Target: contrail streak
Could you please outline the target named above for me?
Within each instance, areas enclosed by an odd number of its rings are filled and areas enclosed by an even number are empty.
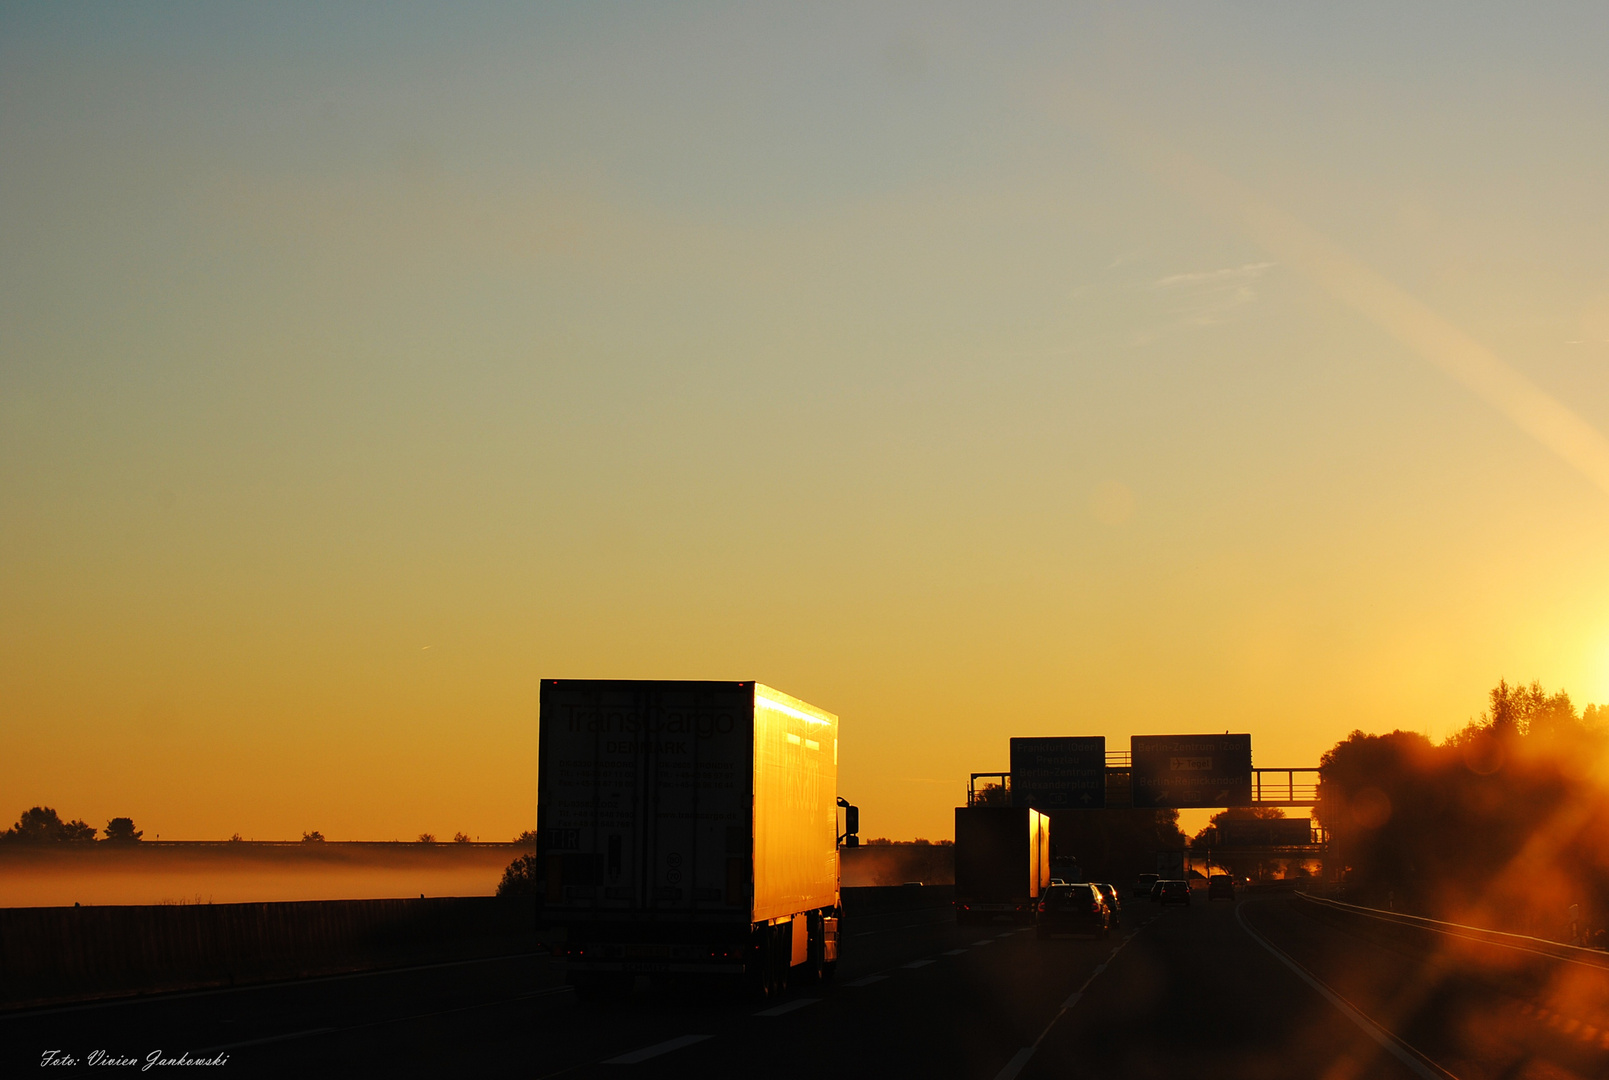
[[[1129,133],[1112,139],[1159,178],[1214,211],[1240,220],[1256,242],[1283,264],[1290,265],[1314,280],[1320,287],[1484,400],[1609,495],[1609,439],[1510,365],[1413,296],[1345,251],[1340,245],[1236,181],[1188,154],[1163,145],[1154,139]]]

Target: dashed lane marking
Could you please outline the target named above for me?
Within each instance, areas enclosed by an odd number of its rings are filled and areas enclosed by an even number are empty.
[[[816,998],[800,998],[755,1013],[756,1016],[769,1017],[780,1016],[817,1003],[820,999]]]
[[[1014,930],[1012,931],[1007,931],[1003,933],[996,935],[996,938],[999,939],[1008,937],[1018,932]]]
[[[995,1080],[1014,1080],[1034,1053],[1036,1046],[1028,1046],[1018,1051],[1000,1072],[996,1074]]]
[[[279,1035],[265,1037],[212,1047],[196,1051],[197,1056],[211,1056],[219,1052],[230,1051],[246,1047],[261,1045],[330,1033],[337,1029],[330,1027],[323,1027]]]
[[[659,1043],[606,1060],[601,1064],[608,1065],[634,1065],[653,1058],[697,1043],[709,1039],[711,1035],[687,1035]]]
[[[931,964],[935,962],[933,959],[921,959],[901,965],[903,969],[917,969]]]
[[[985,939],[973,943],[973,947],[980,947],[990,945],[993,943],[993,939]]]
[[[863,987],[889,978],[889,976],[881,974],[873,974],[843,984],[848,987]]]
[[[555,999],[573,994],[573,987],[563,986],[470,1005],[361,1023],[342,1028],[323,1027],[264,1037],[200,1049],[193,1052],[198,1056],[210,1056],[220,1052],[322,1035],[337,1032],[346,1033],[406,1023],[417,1020],[490,1008],[504,1007],[539,998]]]
[[[968,951],[968,949],[964,947],[946,951],[946,952],[941,955],[951,956],[960,955]]]
[[[1020,1050],[996,1076],[993,1080],[1013,1080],[1022,1070],[1055,1025],[1077,1002],[1093,980],[1106,969],[1106,964],[1102,963],[1095,968],[1079,989],[1069,996],[1038,1036],[1033,1044]],[[1113,955],[1124,946],[1120,945],[1113,950]]]

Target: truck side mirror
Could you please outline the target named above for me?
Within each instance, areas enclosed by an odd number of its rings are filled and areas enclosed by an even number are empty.
[[[853,839],[858,845],[859,817],[859,811],[857,806],[848,806],[845,811],[845,829],[846,837]]]

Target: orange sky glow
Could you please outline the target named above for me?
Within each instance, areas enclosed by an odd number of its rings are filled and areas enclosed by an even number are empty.
[[[117,814],[164,838],[412,839],[421,832],[504,840],[535,824],[538,680],[595,677],[760,680],[841,717],[840,793],[861,807],[864,836],[947,838],[969,772],[1007,769],[1009,736],[1181,733],[1251,731],[1255,766],[1308,767],[1350,730],[1457,731],[1501,677],[1609,702],[1609,120],[1593,35],[1434,26],[1401,16],[1131,9],[988,20],[919,7],[813,11],[489,11],[448,24],[443,13],[225,12],[212,22],[117,8],[91,26],[40,8],[0,20],[0,696],[0,828],[37,803],[100,826]]]

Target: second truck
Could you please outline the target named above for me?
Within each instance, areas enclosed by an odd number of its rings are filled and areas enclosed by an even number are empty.
[[[777,993],[790,977],[809,981],[831,974],[838,959],[840,907],[836,782],[839,719],[833,714],[756,682],[544,680],[541,689],[538,794],[538,918],[562,934],[568,981],[586,996],[624,991],[638,974],[676,978],[717,976],[744,980],[761,996]]]

